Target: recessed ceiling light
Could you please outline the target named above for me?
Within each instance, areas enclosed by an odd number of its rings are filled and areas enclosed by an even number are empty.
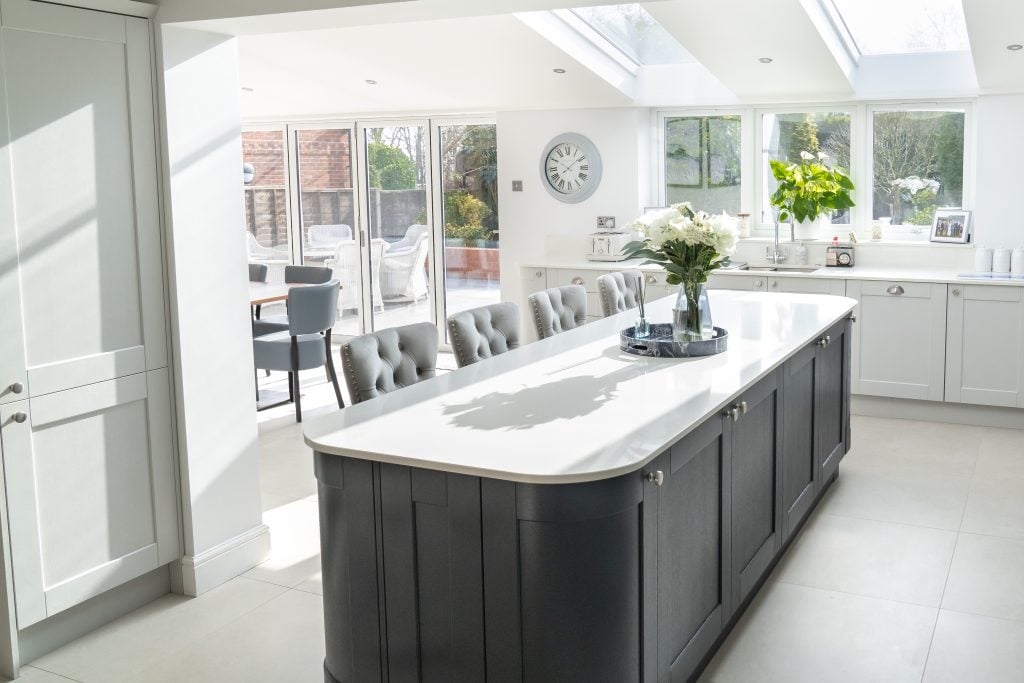
[[[766,64],[772,63],[773,59],[769,57],[762,57],[757,60],[761,63]]]
[[[241,90],[244,92],[254,92],[254,88],[246,86],[241,86]]]
[[[557,74],[562,74],[566,73],[566,69],[562,68],[555,68],[554,67],[553,72]]]
[[[367,79],[366,78],[365,83],[369,85],[377,85],[378,81],[371,79]]]
[[[1020,44],[1011,44],[1007,46],[1007,49],[1011,51],[1020,51],[1020,50],[1024,49],[1024,45]]]

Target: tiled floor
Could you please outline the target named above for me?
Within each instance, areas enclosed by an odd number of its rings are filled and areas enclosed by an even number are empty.
[[[842,464],[840,477],[701,679],[718,682],[929,681],[1024,682],[1024,432],[854,417],[854,449]],[[273,554],[265,564],[195,600],[170,595],[39,660],[24,669],[23,680],[43,683],[147,681],[322,681],[323,644],[315,479],[290,405],[259,413],[264,516],[273,533]],[[306,417],[332,410],[333,392],[315,373],[307,373],[304,403]],[[281,383],[276,375],[263,383]]]

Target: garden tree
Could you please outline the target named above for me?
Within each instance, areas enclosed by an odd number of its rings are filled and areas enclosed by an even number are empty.
[[[373,188],[384,190],[402,190],[415,189],[417,184],[417,176],[416,165],[404,151],[385,143],[376,141],[368,143],[367,148],[369,185]]]

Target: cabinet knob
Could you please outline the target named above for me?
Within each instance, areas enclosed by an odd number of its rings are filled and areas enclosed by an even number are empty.
[[[896,284],[889,286],[886,290],[887,294],[892,295],[901,295],[905,293],[904,289],[900,284]]]
[[[15,394],[21,394],[24,390],[24,385],[20,382],[15,382],[10,385],[9,388],[10,391]]]
[[[959,297],[961,292],[959,288],[955,288],[951,291],[954,297]]]
[[[575,285],[583,285],[584,281],[582,277],[577,276],[577,277],[572,278],[571,283]]]
[[[25,412],[20,411],[13,414],[11,418],[13,421],[19,424],[23,423],[27,420],[28,416]]]
[[[657,280],[656,276],[652,275],[648,275],[647,274],[646,279],[647,284],[656,284]]]
[[[651,482],[658,486],[662,485],[664,481],[664,476],[663,471],[659,470],[650,472],[646,475],[646,479]]]

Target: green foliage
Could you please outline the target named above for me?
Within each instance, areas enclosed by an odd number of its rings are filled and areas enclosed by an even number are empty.
[[[370,142],[367,147],[370,187],[383,190],[397,190],[416,189],[417,176],[415,163],[401,149],[379,142]]]
[[[461,190],[446,192],[444,199],[445,205],[444,215],[446,224],[456,226],[482,226],[487,218],[492,214],[492,210],[482,201],[468,192]]]
[[[778,187],[770,198],[771,204],[780,209],[779,222],[814,220],[824,213],[840,211],[855,206],[850,193],[855,188],[849,177],[840,168],[830,168],[816,159],[805,159],[800,163],[787,163],[771,160],[770,165],[774,177],[778,182]]]

